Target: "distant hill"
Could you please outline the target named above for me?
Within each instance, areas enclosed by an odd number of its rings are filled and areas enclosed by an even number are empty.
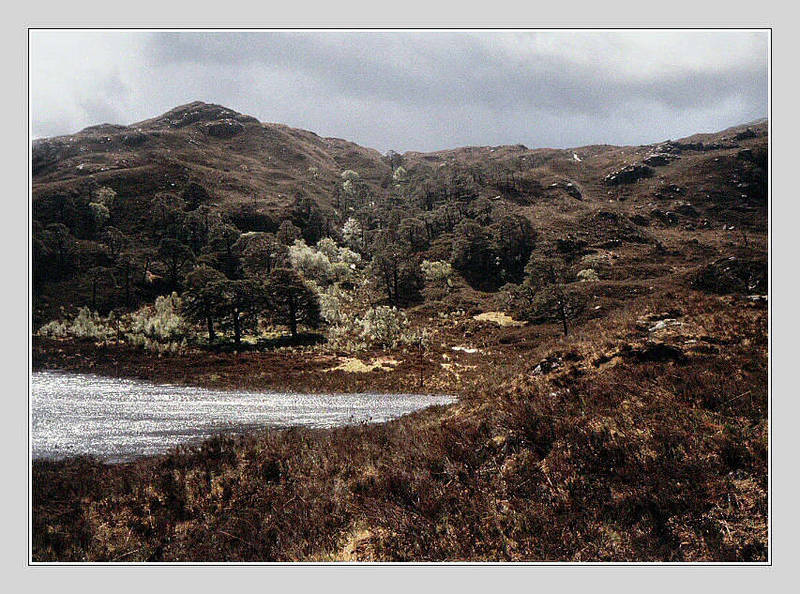
[[[112,191],[116,197],[101,225],[117,228],[142,249],[155,248],[161,236],[153,209],[153,198],[183,200],[178,208],[188,214],[200,204],[241,231],[274,232],[285,219],[298,226],[311,244],[324,235],[338,240],[345,220],[355,216],[368,231],[399,225],[405,217],[421,221],[434,239],[429,257],[446,258],[449,253],[449,233],[462,218],[481,220],[480,212],[512,212],[528,217],[542,238],[574,236],[592,241],[612,240],[596,223],[597,212],[613,211],[642,228],[745,228],[760,232],[766,231],[767,121],[758,121],[723,131],[643,146],[594,145],[569,149],[532,149],[522,145],[467,147],[431,152],[382,153],[342,139],[321,137],[311,132],[259,120],[218,105],[194,102],[129,126],[100,124],[71,135],[34,140],[32,149],[33,205],[35,255],[55,250],[38,241],[53,224],[61,224],[75,241],[70,273],[55,275],[45,266],[35,266],[35,296],[45,296],[41,315],[46,318],[54,307],[86,300],[70,288],[86,284],[83,274],[94,265],[112,267],[92,219],[91,205],[100,191]],[[345,196],[342,174],[349,169],[358,174],[357,193]]]

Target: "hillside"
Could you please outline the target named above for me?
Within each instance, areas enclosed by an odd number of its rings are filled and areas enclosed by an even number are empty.
[[[639,146],[596,145],[562,150],[517,145],[380,155],[377,151],[196,102],[131,126],[100,125],[66,136],[33,142],[33,366],[227,389],[291,389],[311,391],[424,391],[459,395],[459,404],[420,412],[387,424],[324,430],[266,431],[239,438],[228,437],[133,463],[112,465],[82,458],[33,463],[33,547],[36,560],[614,560],[723,561],[764,560],[768,554],[768,358],[768,122],[759,121],[715,133]]]
[[[592,216],[600,210],[622,215],[638,226],[637,232],[666,238],[703,237],[713,246],[727,227],[761,234],[766,230],[766,123],[642,147],[589,146],[566,150],[528,149],[523,146],[469,147],[427,154],[413,152],[386,156],[349,142],[275,124],[264,124],[220,106],[196,102],[129,126],[101,124],[72,135],[35,141],[33,147],[33,203],[35,248],[39,227],[61,222],[87,252],[100,238],[87,208],[99,188],[109,188],[117,194],[104,224],[121,230],[141,246],[158,243],[147,229],[152,217],[152,199],[158,195],[186,197],[187,189],[201,187],[198,200],[243,231],[274,232],[286,218],[301,228],[306,239],[313,242],[324,235],[339,239],[343,223],[361,204],[342,204],[342,171],[353,170],[359,174],[359,199],[386,202],[396,187],[391,172],[401,165],[407,173],[402,194],[392,205],[443,230],[456,221],[447,212],[459,211],[459,219],[468,205],[476,204],[485,210],[504,206],[529,218],[541,233],[552,238],[571,234],[594,241],[606,236]],[[78,265],[68,273],[56,270],[35,282],[35,319],[40,322],[52,317],[59,306],[88,304],[87,282]],[[606,177],[620,171],[636,182],[610,184]],[[51,280],[66,276],[69,288]],[[82,259],[103,259],[97,253]]]

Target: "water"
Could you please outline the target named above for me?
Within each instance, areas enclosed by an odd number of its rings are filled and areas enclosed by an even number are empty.
[[[284,427],[292,426],[329,427],[366,422],[383,422],[429,406],[453,403],[456,399],[446,396],[368,393],[354,394],[310,394],[270,392],[218,391],[186,386],[158,385],[146,382],[88,375],[45,371],[33,373],[31,396],[32,431],[32,458],[59,458],[88,454],[111,461],[122,461],[165,452],[177,445],[198,442],[217,433],[238,433],[267,426]]]

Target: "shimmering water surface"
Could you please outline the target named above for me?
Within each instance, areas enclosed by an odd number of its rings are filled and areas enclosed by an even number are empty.
[[[267,426],[285,427],[292,426],[328,427],[365,422],[383,422],[429,406],[453,403],[456,399],[446,396],[368,393],[352,394],[302,394],[298,393],[222,391],[180,386],[158,385],[140,381],[56,372],[35,372],[32,377],[31,409],[32,417],[32,454],[34,458],[57,458],[89,454],[112,461],[121,461],[164,452],[177,445],[199,441],[221,432],[239,432]]]

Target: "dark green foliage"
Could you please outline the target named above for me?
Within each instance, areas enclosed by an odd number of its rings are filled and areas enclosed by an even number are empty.
[[[565,336],[569,331],[569,321],[582,311],[585,306],[583,298],[573,285],[570,271],[561,255],[555,249],[545,253],[532,255],[525,268],[526,277],[523,283],[519,285],[509,284],[505,289],[511,309],[522,319],[537,322],[560,321]]]
[[[215,267],[223,272],[228,278],[233,279],[240,278],[240,266],[239,255],[235,252],[234,248],[241,235],[240,231],[234,226],[226,223],[219,223],[210,230],[208,248],[216,265]]]
[[[519,282],[523,275],[526,264],[535,245],[536,234],[529,220],[525,216],[508,214],[504,216],[491,226],[494,251],[499,259],[501,269],[501,273],[505,280],[512,282]]]
[[[114,276],[114,269],[103,266],[96,266],[89,269],[87,273],[87,277],[90,288],[91,297],[90,306],[93,311],[102,310],[106,308],[100,307],[99,296],[106,301],[116,285],[116,280]]]
[[[179,280],[185,269],[194,259],[194,254],[190,248],[176,239],[170,237],[161,240],[158,247],[157,255],[161,262],[165,264],[168,272],[168,279],[171,287],[174,289],[178,288]]]
[[[305,196],[297,197],[291,208],[291,222],[300,230],[300,234],[305,241],[310,244],[314,244],[326,234],[327,228],[327,218],[317,203],[313,200]]]
[[[275,268],[270,274],[266,286],[267,297],[269,305],[269,312],[274,321],[288,326],[293,337],[297,336],[299,323],[312,328],[317,328],[321,322],[319,302],[316,295],[305,283],[295,271],[289,268]]]
[[[411,255],[411,247],[389,230],[384,230],[375,234],[374,238],[369,250],[372,260],[369,268],[376,281],[382,288],[386,295],[388,302],[393,305],[404,305],[419,299],[419,292],[424,285],[424,280],[419,265],[419,261]]]
[[[186,231],[184,226],[185,222],[185,203],[183,199],[171,193],[163,192],[157,194],[150,202],[150,220],[153,227],[153,233],[156,237],[175,238],[180,238],[185,236]]]
[[[192,182],[187,185],[182,194],[182,198],[188,206],[188,210],[194,210],[201,206],[210,202],[211,198],[207,190],[202,185]]]
[[[266,277],[275,267],[288,267],[288,253],[287,246],[280,242],[274,234],[261,232],[242,235],[234,248],[240,257],[244,271],[250,277]]]
[[[279,242],[286,246],[292,245],[295,241],[301,237],[301,230],[297,227],[289,220],[284,220],[280,225],[276,234],[276,237]]]
[[[125,233],[114,227],[109,226],[105,230],[101,239],[108,249],[109,255],[112,260],[116,261],[123,250],[128,246],[130,239]]]
[[[500,261],[492,243],[491,237],[483,227],[471,220],[465,220],[455,228],[452,246],[451,264],[463,274],[466,280],[478,288],[489,289],[496,287],[500,270]]]
[[[212,292],[219,305],[217,310],[221,315],[226,326],[232,329],[236,346],[240,345],[244,331],[254,329],[257,325],[259,315],[265,312],[269,305],[267,292],[261,282],[251,279],[230,280],[226,279],[209,285],[208,290]]]
[[[183,313],[189,320],[206,325],[209,344],[213,343],[215,339],[215,321],[224,314],[225,303],[223,299],[223,295],[216,285],[224,281],[226,277],[220,272],[207,266],[199,266],[187,274],[185,281],[185,290],[182,295],[182,301]]]

